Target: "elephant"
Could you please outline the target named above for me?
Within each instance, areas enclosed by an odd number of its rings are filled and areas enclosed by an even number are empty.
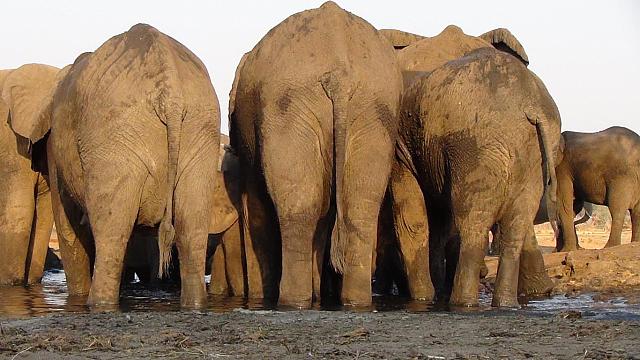
[[[437,67],[433,71],[410,70],[404,81],[410,86],[405,91],[401,107],[399,148],[403,165],[415,175],[424,196],[429,228],[430,270],[437,298],[449,300],[452,305],[473,306],[478,304],[478,281],[491,226],[497,222],[503,229],[503,245],[492,306],[517,306],[518,288],[547,288],[549,284],[533,229],[533,219],[545,186],[549,185],[549,194],[556,194],[555,164],[559,156],[560,136],[560,118],[556,105],[539,78],[526,68],[526,62],[491,46],[482,46],[472,51],[464,42],[466,36],[459,28],[449,26],[439,37],[422,40],[415,45],[427,40],[439,48],[448,44],[458,44],[463,56],[442,64],[447,54],[457,54],[451,49],[437,53],[443,57],[425,61]],[[555,205],[555,197],[546,198],[552,210]],[[428,54],[427,42],[420,50]],[[407,47],[397,55],[402,56]]]
[[[243,212],[249,222],[245,241],[251,245],[246,255],[249,280],[249,297],[267,296],[259,287],[278,297],[279,304],[304,308],[320,298],[320,284],[326,242],[330,239],[330,261],[335,270],[342,275],[341,302],[347,306],[368,306],[371,302],[371,266],[379,210],[390,173],[394,146],[397,136],[397,116],[401,94],[402,79],[393,50],[388,41],[364,20],[342,9],[333,2],[326,2],[321,7],[292,15],[274,28],[240,61],[230,99],[230,140],[239,157],[242,171]]]
[[[40,282],[43,274],[48,246],[53,224],[53,216],[51,208],[51,198],[46,168],[38,171],[32,166],[32,162],[38,163],[44,160],[37,157],[37,149],[31,146],[29,139],[20,134],[24,129],[20,123],[20,117],[26,115],[31,106],[37,106],[42,94],[48,91],[47,87],[51,84],[59,69],[47,65],[27,64],[16,70],[0,70],[0,116],[4,121],[0,126],[0,183],[2,187],[0,191],[0,246],[5,254],[4,259],[0,265],[0,285],[30,285]],[[20,94],[21,102],[14,104],[9,103],[13,93]]]
[[[382,232],[382,236],[378,241],[387,244],[378,247],[386,249],[385,253],[396,259],[400,266],[389,266],[389,261],[383,256],[378,257],[379,265],[383,266],[376,274],[376,280],[383,279],[381,287],[389,286],[383,280],[389,278],[383,272],[403,274],[390,276],[407,281],[400,289],[406,289],[411,299],[430,300],[435,296],[432,282],[428,275],[431,267],[437,271],[432,271],[432,277],[441,282],[444,275],[435,269],[442,266],[440,262],[433,259],[443,259],[445,250],[454,259],[458,250],[455,246],[457,235],[453,230],[447,236],[451,241],[438,241],[430,243],[428,238],[429,228],[426,217],[424,199],[420,186],[403,159],[405,152],[398,149],[388,189],[388,203],[384,204],[380,215],[393,216],[391,231]],[[412,82],[442,66],[449,61],[459,58],[471,51],[484,48],[494,48],[513,56],[525,65],[530,61],[523,47],[515,37],[506,29],[501,28],[492,30],[477,37],[466,35],[458,27],[451,25],[440,34],[430,38],[395,30],[381,30],[383,34],[388,37],[396,51],[405,81],[405,88],[410,87]],[[542,294],[551,289],[552,283],[544,273],[544,266],[540,250],[533,243],[525,254],[531,256],[521,264],[529,264],[528,270],[535,273],[527,275],[529,281],[523,281],[521,292],[531,294]],[[432,266],[428,265],[431,260],[435,262]],[[430,251],[436,256],[429,256]]]
[[[207,257],[211,275],[211,281],[209,287],[209,293],[213,295],[227,296],[245,296],[246,260],[244,256],[245,252],[243,234],[242,204],[240,190],[239,165],[238,158],[229,145],[229,138],[221,135],[220,163],[216,170],[216,184],[214,194],[213,207],[209,230],[209,249]]]
[[[21,111],[22,133],[37,148],[41,141],[40,151],[45,151],[50,179],[53,211],[70,295],[88,295],[87,302],[90,306],[109,307],[118,304],[124,256],[131,233],[143,227],[158,227],[158,244],[161,274],[169,263],[172,245],[177,244],[180,261],[181,287],[181,307],[197,309],[206,305],[207,297],[204,279],[206,245],[214,181],[212,169],[217,165],[220,118],[218,101],[205,66],[193,53],[177,41],[146,24],[137,24],[124,33],[114,36],[92,53],[83,54],[57,74],[57,84],[45,98],[39,110]],[[10,108],[22,103],[21,93],[16,92],[6,100]]]
[[[578,249],[578,242],[573,221],[575,214],[575,205],[585,201],[595,204],[608,206],[611,214],[612,221],[610,235],[605,247],[621,245],[621,234],[626,211],[630,209],[632,226],[632,242],[640,241],[640,136],[627,128],[615,126],[595,133],[584,133],[568,131],[563,132],[564,146],[563,157],[556,170],[558,181],[558,205],[560,228],[559,240],[557,246],[558,251],[569,251]]]

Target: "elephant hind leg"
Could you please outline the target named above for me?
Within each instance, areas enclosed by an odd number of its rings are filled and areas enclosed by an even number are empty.
[[[225,232],[222,238],[222,249],[224,253],[224,262],[226,278],[226,281],[229,287],[230,295],[235,296],[244,296],[245,272],[245,268],[242,247],[240,222],[238,221]]]
[[[573,209],[574,199],[574,187],[572,177],[570,174],[570,170],[566,169],[564,165],[560,165],[557,169],[557,177],[558,185],[557,198],[558,204],[557,208],[560,233],[558,235],[556,247],[557,251],[564,252],[576,250],[579,248],[577,235],[574,223],[575,214]]]
[[[36,199],[35,212],[33,220],[30,249],[30,259],[27,265],[27,284],[33,284],[40,282],[44,271],[45,260],[53,225],[53,217],[52,210],[51,195],[48,184],[42,175],[38,175],[37,187],[36,192],[37,196]]]
[[[282,271],[280,283],[279,304],[304,308],[311,306],[313,291],[314,242],[322,231],[320,221],[323,199],[323,188],[320,182],[323,178],[311,176],[312,170],[307,176],[303,176],[297,183],[285,183],[276,178],[270,181],[273,193],[283,194],[274,199],[282,241]],[[288,166],[289,162],[282,162]]]
[[[209,288],[209,293],[213,295],[220,296],[225,296],[229,295],[229,287],[227,281],[227,276],[225,266],[226,259],[222,244],[218,241],[214,250],[213,256],[211,256],[211,280]]]
[[[546,271],[543,256],[536,239],[533,225],[528,227],[520,258],[518,285],[518,293],[528,296],[541,296],[549,294],[554,285]]]
[[[17,181],[7,181],[3,187],[7,186],[0,195],[0,200],[3,204],[0,208],[0,245],[3,252],[2,262],[0,264],[0,285],[20,285],[24,283],[25,279],[25,264],[27,264],[27,255],[29,250],[31,233],[35,203],[34,205],[33,187],[25,182]]]
[[[496,186],[501,182],[497,179],[493,180],[487,176],[488,171],[484,171],[483,163],[481,161],[475,172],[468,175],[470,179],[477,177],[486,179],[481,185],[471,189],[465,181],[453,182],[452,187],[451,202],[453,206],[453,222],[457,228],[459,236],[459,250],[451,294],[450,303],[456,306],[477,306],[480,277],[480,273],[488,244],[488,235],[490,227],[495,223],[495,214],[497,210],[497,199],[501,198],[500,192],[501,186]],[[447,259],[447,267],[450,273],[452,260]],[[448,251],[448,257],[452,259],[452,251]],[[452,174],[453,179],[463,178]]]
[[[83,215],[81,210],[65,196],[64,200],[60,191],[57,185],[57,178],[55,174],[55,167],[51,166],[50,170],[51,192],[51,201],[53,213],[56,225],[56,229],[65,276],[69,295],[74,296],[84,296],[88,295],[91,284],[91,271],[93,268],[93,261],[95,257],[95,248],[91,232],[87,227],[80,224]]]
[[[611,194],[607,200],[612,220],[611,225],[610,235],[605,247],[610,247],[620,245],[623,225],[625,216],[629,206],[627,206],[626,193],[622,191],[616,191],[612,189],[607,189]],[[618,187],[622,189],[622,186]]]
[[[511,201],[499,222],[501,230],[501,249],[495,287],[491,306],[504,307],[518,307],[518,288],[519,284],[524,287],[541,287],[537,291],[548,291],[549,284],[541,254],[535,239],[533,224],[535,215],[539,202],[540,193],[536,193],[532,190],[537,186],[531,181],[525,189]]]
[[[101,306],[117,305],[119,301],[119,291],[126,250],[139,211],[142,189],[146,175],[142,169],[129,166],[126,174],[113,167],[117,164],[112,164],[92,167],[100,170],[100,176],[87,171],[85,179],[98,179],[102,181],[90,181],[86,185],[87,201],[86,205],[90,224],[95,240],[96,254],[94,272],[88,300],[88,305]],[[104,183],[105,174],[114,174],[108,181]]]

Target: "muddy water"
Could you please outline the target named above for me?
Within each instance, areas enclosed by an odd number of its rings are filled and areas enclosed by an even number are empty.
[[[480,294],[480,307],[469,309],[451,309],[435,308],[431,305],[423,302],[408,301],[401,298],[390,296],[374,296],[374,305],[365,311],[381,312],[387,311],[432,312],[450,311],[455,312],[481,312],[485,314],[495,313],[496,315],[517,312],[521,314],[546,315],[568,314],[572,317],[579,313],[583,318],[624,320],[640,320],[640,302],[630,302],[621,296],[596,301],[591,293],[568,297],[563,295],[549,298],[527,301],[519,310],[497,310],[490,307],[490,294]],[[0,287],[0,317],[15,318],[29,318],[54,313],[89,313],[90,309],[85,305],[86,297],[71,297],[67,295],[64,272],[60,271],[46,272],[41,284],[28,287]],[[117,312],[168,312],[180,310],[179,289],[173,288],[150,289],[136,284],[132,284],[122,291],[124,292]],[[254,310],[272,309],[272,306],[239,298],[217,298],[211,297],[209,301],[208,311],[217,312],[226,312],[239,309]],[[337,307],[317,308],[319,310],[343,310]]]

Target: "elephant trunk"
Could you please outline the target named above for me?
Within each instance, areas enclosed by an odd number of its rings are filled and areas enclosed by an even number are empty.
[[[341,85],[333,72],[328,72],[322,77],[321,82],[323,88],[328,98],[332,101],[333,111],[333,171],[335,191],[336,217],[331,236],[331,246],[330,257],[332,265],[338,273],[343,273],[345,269],[348,243],[343,214],[343,189],[347,131],[346,127],[347,119],[347,109],[348,95],[342,89]]]
[[[179,150],[180,150],[180,142],[183,114],[167,114],[166,122],[167,128],[168,152],[167,183],[168,190],[167,201],[164,214],[159,227],[158,237],[159,259],[158,277],[162,278],[168,271],[171,259],[172,248],[175,238],[175,229],[173,223],[173,208],[174,194],[177,178]]]
[[[526,110],[525,114],[530,123],[534,124],[540,139],[544,153],[545,187],[547,187],[546,196],[546,202],[548,218],[556,236],[558,232],[557,219],[557,179],[555,169],[555,159],[548,128],[548,120],[542,118],[530,110]]]

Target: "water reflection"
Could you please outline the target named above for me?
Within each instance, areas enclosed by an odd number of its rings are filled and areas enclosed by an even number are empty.
[[[85,304],[87,297],[72,297],[67,295],[64,272],[60,271],[46,272],[41,284],[25,287],[0,287],[0,317],[30,317],[59,312],[72,313],[86,313],[91,311]],[[525,303],[519,312],[543,315],[551,315],[569,310],[581,312],[582,316],[597,319],[629,319],[640,320],[640,304],[629,304],[623,297],[615,297],[605,301],[596,301],[588,293],[574,297],[558,296],[552,298],[531,300]],[[452,308],[434,305],[427,302],[410,300],[396,296],[374,296],[372,307],[354,309],[335,305],[314,306],[314,310],[337,311],[377,311],[438,312],[442,311],[505,314],[506,310],[497,310],[490,307],[491,296],[482,292],[480,298],[480,306],[472,308]],[[167,287],[151,289],[137,284],[132,284],[123,289],[120,304],[114,311],[131,312],[151,311],[164,312],[180,310],[179,287]],[[275,309],[275,304],[258,301],[251,301],[238,297],[210,297],[208,311],[217,312],[228,312],[238,308],[254,311]],[[280,307],[279,311],[287,311]]]

